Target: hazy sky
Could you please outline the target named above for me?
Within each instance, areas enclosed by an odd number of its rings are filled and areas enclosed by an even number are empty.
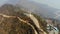
[[[60,9],[60,0],[31,0],[39,3],[41,3],[46,4],[52,7]]]
[[[60,9],[60,0],[29,0],[32,1],[40,3],[46,4],[52,7]],[[9,0],[0,0],[0,5],[1,5],[7,2]]]
[[[6,3],[8,0],[0,0],[0,6]]]

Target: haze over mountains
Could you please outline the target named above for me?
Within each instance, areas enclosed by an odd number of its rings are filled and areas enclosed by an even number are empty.
[[[16,5],[20,7],[24,7],[22,8],[25,9],[35,13],[39,15],[41,14],[43,17],[47,17],[50,18],[48,17],[52,18],[56,17],[56,16],[55,12],[60,10],[60,9],[58,9],[48,6],[48,5],[35,2],[27,0],[10,0],[7,2],[5,3]],[[58,19],[60,18],[55,18]]]

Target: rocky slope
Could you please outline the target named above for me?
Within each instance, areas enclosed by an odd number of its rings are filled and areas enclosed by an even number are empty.
[[[33,13],[30,14],[33,15],[35,17],[35,19],[37,19],[36,21],[38,21],[38,24],[35,24],[35,20],[33,20],[30,18],[28,16],[24,15],[24,13],[27,13],[28,14],[28,12],[25,12],[25,11],[20,9],[19,7],[8,4],[3,5],[2,7],[0,7],[0,34],[43,34],[46,33],[47,34],[47,31],[46,31],[46,25],[47,24],[44,19],[41,18],[41,17]],[[38,26],[40,26],[40,28]],[[38,24],[39,24],[39,25]],[[38,26],[37,25],[38,25]]]

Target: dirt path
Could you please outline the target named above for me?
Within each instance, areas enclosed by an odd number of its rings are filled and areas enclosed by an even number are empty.
[[[28,24],[29,25],[34,29],[35,33],[36,34],[37,34],[37,32],[34,27],[34,26],[31,25],[31,24],[24,20],[19,17],[13,16],[6,15],[4,14],[0,14],[2,17],[11,18],[17,18],[21,21]]]
[[[31,19],[37,27],[38,28],[40,28],[38,29],[44,32],[44,34],[45,34],[47,33],[43,31],[43,28],[42,30],[37,19],[35,19],[37,18],[33,16],[35,15],[25,13],[25,15],[31,18]]]

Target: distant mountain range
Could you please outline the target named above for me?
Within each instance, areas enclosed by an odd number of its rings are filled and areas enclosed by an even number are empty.
[[[6,3],[16,5],[20,7],[23,7],[21,8],[35,13],[39,15],[42,15],[43,17],[52,18],[56,17],[55,13],[54,15],[55,12],[60,10],[60,9],[57,9],[49,6],[45,4],[37,3],[32,1],[26,0],[10,0]],[[60,18],[55,18],[58,19]]]

